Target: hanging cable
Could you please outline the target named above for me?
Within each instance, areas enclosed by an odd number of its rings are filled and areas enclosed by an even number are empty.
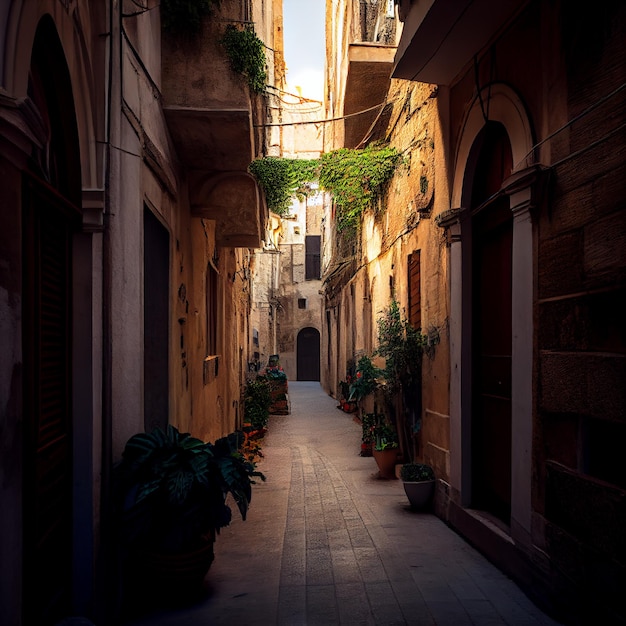
[[[263,124],[254,125],[253,127],[258,128],[272,127],[291,126],[310,124],[318,124],[334,122],[360,115],[380,108],[395,101],[389,102],[385,101],[376,105],[360,111],[338,117],[307,121],[293,122],[287,122]]]
[[[623,83],[608,94],[604,96],[591,105],[586,109],[540,141],[533,145],[532,147],[515,166],[514,170],[520,165],[539,147],[581,119],[585,117],[601,105],[613,97],[626,88],[626,83]]]

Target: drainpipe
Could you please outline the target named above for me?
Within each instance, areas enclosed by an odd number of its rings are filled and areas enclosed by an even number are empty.
[[[115,158],[112,153],[113,102],[120,98],[113,98],[113,90],[118,95],[121,83],[119,74],[117,84],[114,77],[116,64],[121,73],[122,52],[121,47],[121,11],[116,8],[117,0],[109,0],[109,36],[106,129],[104,171],[105,183],[102,246],[102,395],[101,466],[100,509],[100,540],[98,560],[98,597],[96,611],[99,618],[106,624],[112,623],[116,620],[119,609],[119,592],[115,583],[118,578],[116,553],[114,549],[112,491],[112,328],[112,269],[111,216],[116,208],[111,196],[112,165]]]
[[[270,303],[270,314],[272,321],[272,354],[277,354],[277,339],[276,320],[277,308],[274,303]]]
[[[272,321],[272,354],[277,354],[277,321],[278,303],[275,296],[276,289],[278,289],[279,265],[279,254],[272,254],[272,279],[270,303],[270,314]]]

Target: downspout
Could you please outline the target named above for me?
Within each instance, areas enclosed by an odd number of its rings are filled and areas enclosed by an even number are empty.
[[[278,287],[279,265],[279,254],[272,254],[272,282],[270,304],[270,312],[272,319],[272,354],[277,354],[277,320],[278,306],[275,294]]]
[[[102,398],[101,467],[100,518],[99,590],[97,612],[98,616],[105,624],[114,623],[119,613],[119,591],[115,582],[118,578],[117,573],[117,563],[113,531],[112,462],[112,284],[112,267],[111,216],[113,212],[111,195],[112,165],[112,110],[114,81],[114,62],[116,58],[121,72],[122,53],[121,46],[121,12],[116,9],[116,0],[109,0],[109,31],[108,84],[106,120],[105,155],[104,169],[105,183],[102,248]]]

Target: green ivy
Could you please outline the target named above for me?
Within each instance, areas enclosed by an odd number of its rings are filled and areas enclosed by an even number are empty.
[[[337,231],[350,235],[355,234],[358,229],[363,211],[372,206],[377,198],[381,196],[385,185],[389,182],[401,160],[401,154],[393,147],[374,144],[363,149],[338,149],[322,155],[319,181],[321,187],[331,193],[337,208]]]
[[[229,24],[226,28],[224,35],[220,42],[225,48],[230,60],[231,66],[233,70],[246,76],[250,87],[255,93],[264,93],[267,82],[265,47],[250,25],[242,28]]]
[[[274,157],[265,157],[253,161],[249,167],[250,173],[254,175],[264,190],[268,207],[272,211],[280,216],[288,213],[293,195],[304,196],[308,191],[306,185],[318,178],[317,170],[320,163],[316,160],[289,159]]]
[[[162,25],[165,31],[178,33],[191,32],[197,32],[200,28],[202,17],[209,14],[213,6],[217,4],[220,0],[161,0],[160,6]]]
[[[372,206],[375,200],[382,194],[385,184],[388,183],[402,159],[401,154],[393,147],[375,144],[362,149],[340,149],[323,154],[319,160],[306,160],[266,157],[256,160],[249,166],[249,170],[259,182],[265,191],[268,207],[277,214],[283,215],[288,211],[292,195],[304,195],[306,191],[306,184],[318,180],[322,188],[331,193],[337,208],[337,231],[350,235],[356,234],[363,211]]]

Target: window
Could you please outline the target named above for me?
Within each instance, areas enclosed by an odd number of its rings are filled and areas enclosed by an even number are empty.
[[[168,422],[169,404],[169,270],[169,232],[148,208],[144,206],[144,426],[147,433],[157,426],[165,429]]]
[[[408,282],[409,304],[409,322],[413,328],[420,329],[422,324],[421,315],[421,292],[420,259],[420,251],[414,251],[408,258]]]
[[[319,235],[307,235],[305,238],[305,280],[319,280],[321,276],[320,260],[321,238]]]
[[[307,307],[307,302],[306,298],[298,298],[298,308],[301,309],[306,309]]]

